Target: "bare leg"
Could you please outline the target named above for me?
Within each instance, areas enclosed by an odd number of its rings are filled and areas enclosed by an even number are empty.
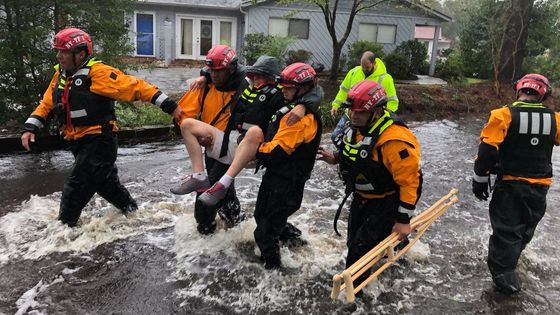
[[[255,159],[256,153],[260,144],[264,141],[264,137],[263,132],[260,127],[252,126],[246,133],[243,139],[236,150],[235,154],[234,159],[231,164],[226,173],[227,176],[233,177],[237,176],[246,165],[251,161]]]
[[[199,142],[198,138],[211,138],[212,144],[216,138],[215,128],[205,123],[192,118],[186,118],[181,125],[181,131],[183,140],[191,160],[192,168],[193,173],[202,172],[204,171],[204,167],[202,153],[202,148]]]

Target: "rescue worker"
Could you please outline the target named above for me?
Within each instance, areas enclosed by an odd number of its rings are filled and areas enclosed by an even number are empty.
[[[277,110],[284,106],[284,99],[280,88],[276,82],[280,74],[280,63],[278,59],[270,56],[260,56],[252,67],[247,68],[247,77],[241,88],[242,92],[231,107],[231,116],[224,131],[198,120],[191,118],[187,118],[184,123],[185,129],[183,133],[184,140],[191,159],[193,177],[182,183],[181,187],[173,192],[183,194],[202,189],[202,191],[210,188],[207,182],[201,182],[194,177],[195,174],[202,174],[206,179],[202,158],[202,151],[199,139],[207,139],[213,144],[206,148],[206,155],[228,165],[232,163],[238,145],[244,138],[247,130],[254,126],[260,130],[266,130],[271,117]],[[212,203],[204,202],[204,199],[198,198],[206,205],[213,206],[225,196],[229,187],[233,182],[233,178],[224,174],[217,183],[223,182],[221,198]]]
[[[248,113],[259,113],[259,123],[252,126],[244,133],[241,141],[235,151],[234,159],[230,161],[231,165],[221,179],[199,196],[198,200],[207,205],[214,205],[225,197],[227,189],[234,179],[250,162],[254,160],[259,147],[264,140],[264,134],[267,130],[269,122],[273,114],[282,107],[284,107],[284,97],[282,93],[279,93],[280,98],[280,107],[277,99],[265,103],[259,102],[255,104],[246,104],[239,107],[251,109]],[[291,126],[301,119],[306,113],[320,112],[317,95],[322,94],[322,88],[315,86],[315,92],[306,94],[298,98],[298,102],[286,115],[286,122],[288,126]],[[244,110],[240,110],[242,114],[234,114],[237,118],[233,117],[234,125],[245,125],[252,120],[247,114],[243,114]],[[271,57],[266,56],[262,56],[256,62],[251,71],[264,71],[264,61],[269,62]],[[243,95],[250,95],[250,91],[246,89]],[[276,78],[280,76],[279,69]],[[250,120],[242,123],[242,120]],[[258,96],[259,99],[264,96]]]
[[[245,67],[238,64],[238,58],[233,48],[226,45],[215,45],[208,53],[205,60],[205,64],[211,80],[201,89],[192,89],[186,92],[179,102],[182,113],[181,117],[176,121],[180,127],[187,151],[195,146],[191,143],[191,134],[189,130],[194,119],[198,119],[222,132],[226,130],[231,114],[231,106],[235,104],[246,76]],[[229,165],[220,160],[221,156],[221,143],[218,143],[217,139],[201,137],[198,141],[208,148],[204,160],[206,168],[206,173],[194,155],[189,155],[193,161],[193,168],[196,172],[188,175],[180,186],[172,188],[171,192],[177,194],[184,194],[194,191],[201,192],[208,188],[224,174]],[[240,204],[236,194],[233,182],[228,190],[225,198],[218,205],[209,207],[196,200],[194,213],[197,224],[197,230],[202,234],[212,234],[216,228],[215,218],[217,213],[227,222],[237,223],[242,217]],[[229,139],[227,136],[222,139]]]
[[[302,232],[287,222],[288,217],[300,208],[303,197],[304,185],[309,178],[314,165],[316,152],[320,141],[322,130],[321,118],[319,112],[309,112],[293,125],[288,125],[287,113],[304,99],[308,102],[314,100],[313,104],[317,106],[321,103],[323,96],[323,91],[316,83],[317,79],[315,70],[309,65],[302,63],[294,63],[285,68],[281,74],[280,83],[283,87],[283,93],[286,106],[277,111],[272,118],[263,143],[259,146],[256,156],[259,163],[266,168],[260,187],[256,203],[254,215],[257,226],[254,232],[255,241],[260,250],[266,269],[279,268],[281,264],[280,251],[280,241],[299,236]]]
[[[520,284],[515,271],[520,254],[532,238],[538,223],[542,218],[546,209],[546,196],[552,181],[552,167],[551,158],[553,146],[560,144],[560,115],[544,106],[543,101],[552,94],[552,88],[547,78],[539,74],[527,74],[515,83],[516,100],[511,104],[492,111],[486,125],[481,132],[477,158],[474,164],[474,175],[472,183],[472,191],[479,200],[486,200],[489,196],[489,174],[497,174],[497,179],[489,206],[489,214],[493,232],[489,240],[487,263],[494,283],[498,290],[510,295],[520,291]]]
[[[331,106],[331,114],[334,118],[338,113],[340,106],[346,101],[348,92],[354,85],[363,80],[369,80],[377,82],[383,87],[388,98],[386,107],[393,112],[397,111],[399,102],[397,96],[392,76],[388,74],[385,65],[382,60],[376,57],[374,52],[367,51],[362,54],[360,65],[355,67],[348,72],[341,84],[338,92]],[[332,134],[331,138],[333,142],[337,142],[336,138],[341,135],[348,117],[348,112],[344,111]]]
[[[30,142],[35,142],[36,133],[43,127],[50,112],[55,112],[61,125],[62,135],[69,145],[75,160],[73,167],[63,189],[58,219],[63,223],[72,226],[76,226],[82,210],[96,192],[125,214],[135,211],[138,207],[135,201],[125,187],[120,183],[115,162],[117,155],[117,128],[114,106],[114,100],[131,101],[139,100],[149,101],[175,117],[180,117],[180,109],[177,104],[155,86],[113,68],[92,57],[93,49],[91,38],[86,32],[77,28],[67,28],[58,32],[54,38],[53,48],[57,51],[57,59],[59,63],[55,67],[56,71],[40,103],[23,125],[21,139],[24,149],[31,151]]]
[[[358,83],[351,88],[344,106],[349,108],[350,121],[346,125],[343,134],[338,143],[338,151],[332,152],[320,147],[318,151],[320,159],[330,164],[339,164],[340,170],[346,189],[346,198],[352,193],[353,198],[349,214],[346,267],[349,267],[393,232],[397,232],[404,241],[411,230],[410,221],[421,193],[422,183],[422,175],[420,165],[420,146],[415,136],[396,115],[386,108],[388,99],[383,87],[376,81],[365,80]],[[365,274],[355,281],[355,286],[362,282],[369,274]],[[335,218],[335,232],[337,218],[344,203],[343,201]]]

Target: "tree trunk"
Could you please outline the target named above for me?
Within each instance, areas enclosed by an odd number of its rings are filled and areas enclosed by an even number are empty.
[[[526,45],[528,34],[529,23],[534,0],[511,0],[511,7],[505,12],[507,24],[505,25],[501,46],[498,52],[499,53],[496,73],[496,80],[503,82],[512,82],[521,75],[522,64],[527,52]]]
[[[339,68],[339,62],[342,49],[342,45],[338,43],[333,43],[333,56],[331,66],[331,70],[329,78],[329,81],[336,82],[338,78]]]

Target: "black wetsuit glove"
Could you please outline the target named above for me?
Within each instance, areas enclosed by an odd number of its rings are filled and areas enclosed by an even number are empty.
[[[480,200],[487,200],[489,196],[488,186],[488,182],[478,182],[473,179],[472,184],[472,190],[474,195]]]

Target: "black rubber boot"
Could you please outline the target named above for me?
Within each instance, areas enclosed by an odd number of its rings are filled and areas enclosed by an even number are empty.
[[[508,295],[517,293],[521,290],[518,278],[514,271],[509,271],[511,272],[506,272],[496,275],[492,277],[494,283],[499,291],[503,293]]]
[[[264,267],[269,270],[272,269],[277,269],[281,267],[281,260],[280,255],[281,254],[277,253],[269,256],[263,256],[262,258],[264,261]]]
[[[126,206],[120,209],[123,214],[126,215],[135,212],[137,209],[138,211],[138,206],[136,202],[133,200],[131,200],[132,202]]]
[[[211,225],[208,225],[199,223],[197,227],[198,232],[203,235],[208,235],[214,233],[216,229],[216,223],[214,222],[213,221]]]
[[[290,248],[302,246],[306,245],[307,241],[301,238],[302,232],[291,223],[287,222],[280,235],[279,240],[286,246]]]

